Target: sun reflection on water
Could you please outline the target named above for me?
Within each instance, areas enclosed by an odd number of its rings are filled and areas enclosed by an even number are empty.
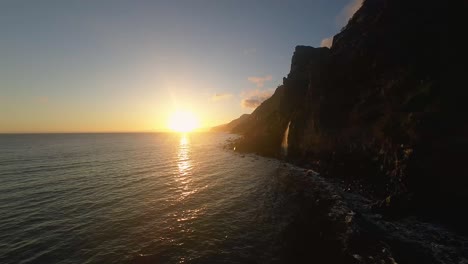
[[[181,195],[180,200],[182,200],[189,195],[195,192],[197,190],[191,190],[189,185],[193,179],[191,179],[192,173],[192,161],[190,157],[190,142],[189,138],[186,134],[182,134],[179,142],[178,153],[177,163],[178,167],[178,174],[175,180],[180,183],[179,190],[181,191]]]

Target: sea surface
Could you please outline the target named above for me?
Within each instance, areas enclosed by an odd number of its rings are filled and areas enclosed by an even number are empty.
[[[298,208],[290,205],[295,201],[283,190],[277,176],[285,165],[277,160],[259,157],[252,154],[244,155],[225,148],[225,142],[234,135],[218,133],[143,133],[123,134],[42,134],[0,135],[0,263],[264,263],[287,262],[288,252],[285,248],[286,238],[295,237],[289,233]]]

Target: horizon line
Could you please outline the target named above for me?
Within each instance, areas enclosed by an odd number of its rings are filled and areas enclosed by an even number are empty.
[[[23,132],[19,131],[15,132],[0,132],[0,135],[24,134],[119,134],[140,133],[182,133],[180,132],[169,130],[152,130],[150,131],[48,131],[42,132],[44,131],[39,131]],[[189,132],[184,132],[187,133],[191,133],[210,132],[210,127],[208,128],[197,129]]]

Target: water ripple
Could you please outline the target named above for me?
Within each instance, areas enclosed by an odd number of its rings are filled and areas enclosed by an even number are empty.
[[[223,150],[222,145],[229,135],[217,134],[197,134],[181,136],[177,134],[79,134],[59,135],[32,135],[0,136],[0,179],[0,263],[117,263],[137,261],[145,258],[160,263],[215,262],[238,263],[261,258],[274,259],[275,253],[274,238],[279,231],[269,205],[274,196],[268,185],[278,165],[272,160],[250,157],[242,158],[237,154]]]

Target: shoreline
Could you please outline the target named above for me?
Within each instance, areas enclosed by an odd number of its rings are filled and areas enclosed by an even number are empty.
[[[289,164],[284,164],[278,169],[284,180],[290,184],[291,192],[302,192],[303,201],[299,203],[312,203],[303,205],[307,211],[300,214],[308,216],[302,220],[306,227],[319,232],[320,241],[331,247],[337,247],[330,252],[337,252],[344,263],[466,263],[468,259],[468,238],[452,231],[440,224],[425,221],[417,216],[411,215],[397,219],[389,219],[371,209],[374,202],[357,193],[344,191],[342,187],[336,183],[312,173],[306,169]]]
[[[302,223],[292,233],[298,234],[303,233],[315,235],[317,238],[291,238],[291,246],[311,247],[307,252],[314,252],[314,247],[327,245],[323,248],[325,255],[318,258],[329,263],[331,255],[340,263],[468,263],[468,237],[464,234],[457,232],[449,225],[441,223],[430,217],[428,219],[416,212],[398,212],[401,208],[393,208],[395,201],[381,200],[365,192],[369,186],[328,175],[324,176],[310,167],[304,167],[294,163],[294,160],[286,160],[247,151],[240,151],[235,149],[239,137],[226,141],[225,148],[241,155],[253,155],[276,159],[281,163],[276,180],[285,183],[285,191],[301,197],[297,202],[304,211],[298,213],[299,217],[295,222]],[[354,188],[359,185],[362,189]],[[300,257],[299,261],[305,259]]]

